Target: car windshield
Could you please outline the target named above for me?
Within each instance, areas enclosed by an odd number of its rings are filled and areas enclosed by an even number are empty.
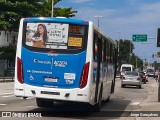
[[[147,69],[147,72],[154,72],[154,70],[152,69]]]
[[[127,75],[138,76],[138,72],[134,71],[126,71],[125,75]]]

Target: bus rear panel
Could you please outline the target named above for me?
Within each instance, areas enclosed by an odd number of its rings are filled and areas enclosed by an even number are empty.
[[[26,18],[21,20],[20,24],[16,58],[15,86],[15,95],[25,97],[32,97],[48,99],[73,101],[89,102],[89,94],[87,86],[86,88],[87,83],[87,79],[89,71],[90,63],[86,61],[88,34],[89,23],[84,21],[79,20],[75,20],[54,18],[44,18],[46,19],[38,18]]]

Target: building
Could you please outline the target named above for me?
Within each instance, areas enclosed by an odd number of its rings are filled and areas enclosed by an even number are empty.
[[[18,37],[18,32],[3,31],[0,31],[0,47],[9,46],[11,45],[16,46]],[[0,60],[0,68],[1,66],[0,73],[0,77],[2,75],[7,68],[12,67],[13,67],[13,63],[12,66],[10,66],[12,65],[8,63],[7,60]],[[0,54],[2,54],[1,52]]]
[[[18,33],[16,32],[2,31],[0,31],[0,47],[4,46],[15,45],[16,45],[18,36]]]

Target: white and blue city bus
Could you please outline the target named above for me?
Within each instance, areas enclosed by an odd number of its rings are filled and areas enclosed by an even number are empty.
[[[37,107],[45,107],[49,105],[52,105],[54,101],[66,101],[88,103],[94,108],[99,111],[101,105],[101,101],[108,101],[110,96],[114,91],[116,71],[117,59],[116,61],[117,50],[117,46],[115,41],[110,38],[106,36],[95,27],[91,21],[87,21],[65,18],[47,18],[40,17],[36,18],[25,18],[21,19],[19,29],[19,33],[18,37],[16,58],[15,75],[14,92],[15,96],[27,98],[28,97],[36,97]]]

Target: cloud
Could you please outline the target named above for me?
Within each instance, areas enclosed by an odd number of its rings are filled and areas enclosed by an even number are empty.
[[[77,3],[83,3],[91,1],[92,0],[75,0],[72,2]]]
[[[103,16],[103,18],[109,18],[107,17],[112,16],[113,12],[114,13],[116,14],[118,14],[118,12],[116,13],[115,12],[115,10],[113,9],[102,9],[100,10],[88,7],[84,7],[82,8],[81,8],[77,10],[78,12],[76,16],[77,17],[81,19],[92,20],[94,20],[94,16]]]
[[[122,32],[124,39],[132,39],[132,34],[137,33],[141,33],[148,34],[152,37],[156,36],[155,32],[156,27],[158,27],[158,23],[160,26],[160,18],[159,14],[160,8],[160,3],[152,3],[148,4],[141,4],[141,6],[132,6],[132,8],[128,9],[122,8],[112,9],[108,9],[104,8],[98,9],[86,7],[84,8],[80,8],[78,11],[77,17],[81,18],[82,19],[90,20],[93,21],[97,26],[97,20],[93,17],[97,15],[103,16],[104,17],[100,19],[100,25],[102,29],[106,32],[109,32],[114,38],[118,38],[113,35],[117,32],[115,31],[122,31]],[[132,9],[136,9],[135,11]]]
[[[125,5],[124,7],[112,9],[104,8],[99,9],[87,7],[79,8],[78,13],[76,17],[81,18],[79,19],[92,20],[97,27],[97,19],[93,16],[100,15],[98,16],[103,16],[103,18],[100,18],[99,23],[100,21],[100,28],[105,34],[109,36],[113,39],[119,39],[119,37],[122,39],[132,40],[132,35],[135,34],[147,34],[149,38],[150,37],[152,37],[155,39],[148,39],[146,45],[145,42],[142,46],[148,49],[143,49],[143,53],[141,52],[135,53],[141,56],[143,58],[150,58],[150,56],[154,53],[156,53],[157,49],[155,45],[156,44],[157,28],[160,27],[160,17],[159,13],[160,9],[160,2],[156,2],[158,3],[144,3],[137,6],[135,3],[135,5],[133,4],[126,9]],[[118,33],[119,30],[122,33]],[[148,54],[143,54],[145,53],[150,53]],[[135,46],[137,49],[136,45]]]
[[[141,4],[142,2],[139,0],[125,0],[125,2],[129,5],[136,6]]]

